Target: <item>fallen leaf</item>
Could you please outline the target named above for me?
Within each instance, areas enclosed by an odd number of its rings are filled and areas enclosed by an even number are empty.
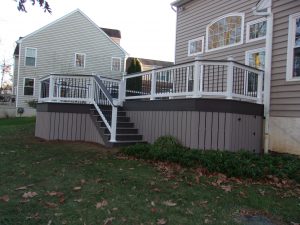
[[[51,196],[55,196],[60,197],[64,195],[64,193],[60,192],[50,191],[52,192],[47,192],[47,195]]]
[[[163,202],[164,205],[172,207],[178,205],[176,203],[171,201],[172,200],[168,200]]]
[[[75,187],[74,186],[73,191],[80,191],[81,189],[81,187],[79,186]]]
[[[205,219],[204,222],[206,224],[208,224],[210,222],[209,219]]]
[[[65,202],[65,199],[63,195],[61,198],[60,196],[59,203],[62,204]]]
[[[291,222],[292,225],[300,225],[300,223]]]
[[[80,180],[81,185],[83,185],[87,182],[83,179]]]
[[[152,213],[156,213],[157,212],[157,208],[152,207],[151,210]]]
[[[258,189],[258,190],[260,194],[260,195],[264,196],[265,195],[265,191],[261,189]]]
[[[106,200],[102,200],[102,201],[97,203],[96,206],[97,209],[100,208],[104,207],[108,205],[108,202]]]
[[[110,218],[108,218],[103,221],[104,223],[104,225],[111,224],[113,220],[114,219],[116,218],[112,217]]]
[[[82,199],[74,199],[74,202],[78,202],[78,203],[82,202]]]
[[[32,198],[38,195],[36,192],[27,192],[23,194],[22,197],[26,199],[31,198]]]
[[[226,192],[231,192],[232,188],[230,185],[221,185],[221,189],[222,189]]]
[[[153,191],[156,192],[160,192],[162,191],[158,188],[154,188]]]
[[[167,220],[163,218],[162,219],[158,219],[157,222],[158,225],[162,225],[167,224]]]
[[[22,190],[26,190],[27,188],[27,186],[21,186],[23,187],[19,187],[15,189],[15,191]]]
[[[2,200],[4,202],[9,202],[9,196],[7,195],[5,195],[1,197],[0,196],[0,200]]]
[[[49,208],[56,208],[58,205],[55,203],[49,202],[45,202],[45,205]]]
[[[199,205],[205,205],[209,202],[207,201],[201,201],[200,200]]]

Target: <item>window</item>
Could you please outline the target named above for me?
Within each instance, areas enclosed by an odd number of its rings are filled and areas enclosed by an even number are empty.
[[[121,58],[113,57],[112,58],[111,67],[111,71],[113,71],[120,72],[121,70]]]
[[[199,54],[203,54],[204,42],[204,37],[199,37],[201,38],[194,39],[189,41],[188,44],[188,56],[194,56]]]
[[[244,14],[238,13],[234,14],[230,14],[217,19],[211,23],[207,26],[206,35],[206,50],[208,51],[212,51],[229,47],[241,44],[243,43],[244,21]]]
[[[32,78],[24,78],[24,95],[31,95],[31,97],[34,93],[34,79]]]
[[[25,66],[34,66],[34,67],[36,66],[37,50],[36,48],[26,48],[25,53]]]
[[[75,56],[75,65],[76,67],[80,67],[84,68],[85,66],[85,54],[80,53],[76,53]]]
[[[247,31],[246,38],[247,42],[250,42],[265,39],[266,35],[267,27],[267,22],[266,18],[263,18],[247,23]]]
[[[260,48],[262,49],[257,49],[249,51],[246,52],[246,65],[250,65],[248,66],[254,67],[258,69],[264,70],[265,68],[265,48]]]
[[[246,65],[248,65],[255,68],[263,70],[265,69],[265,48],[261,48],[259,49],[251,50],[246,52]],[[249,72],[247,76],[248,78],[245,82],[245,87],[248,93],[249,92],[253,92],[257,91],[257,88],[258,82],[256,74]]]
[[[300,80],[300,13],[296,13],[298,14],[291,15],[289,18],[289,24],[288,43],[287,66],[287,80]]]

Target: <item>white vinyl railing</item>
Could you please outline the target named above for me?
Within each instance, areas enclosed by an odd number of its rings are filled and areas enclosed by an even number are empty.
[[[119,87],[122,82],[116,80],[94,76],[65,75],[64,75],[50,75],[40,79],[40,89],[39,102],[73,103],[82,104],[91,104],[94,106],[101,118],[110,133],[110,142],[116,142],[117,108],[119,101],[113,100],[112,93],[117,93],[119,96]],[[110,121],[103,112],[102,106],[108,107],[111,110]]]
[[[248,101],[253,101],[258,103],[262,103],[263,75],[263,71],[233,61],[195,60],[197,61],[182,64],[160,69],[153,69],[155,70],[124,76],[124,81],[126,88],[125,92],[122,94],[125,100],[136,99],[151,99],[179,97],[192,97],[196,98],[203,97],[209,97],[233,99],[238,99]]]

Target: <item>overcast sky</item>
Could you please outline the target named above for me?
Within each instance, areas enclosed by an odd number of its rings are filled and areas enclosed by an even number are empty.
[[[14,0],[0,0],[0,61],[4,58],[11,61],[15,45],[15,41],[21,36],[25,36],[55,20],[78,8],[80,9],[98,25],[102,27],[112,28],[121,30],[122,35],[121,46],[132,56],[161,60],[174,61],[174,57],[176,18],[176,13],[171,9],[170,4],[173,0],[78,0],[48,0],[53,12],[52,14],[44,13],[42,9],[37,6],[32,7],[29,0],[26,6],[28,13],[24,13],[20,12],[16,9],[17,5]]]

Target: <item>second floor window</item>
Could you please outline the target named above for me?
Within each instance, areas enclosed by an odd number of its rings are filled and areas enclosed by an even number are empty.
[[[83,67],[84,69],[85,65],[85,54],[80,53],[76,53],[75,56],[75,66],[78,67]]]
[[[34,67],[36,66],[37,50],[36,48],[26,48],[25,53],[25,66],[34,66]]]
[[[117,72],[121,72],[121,58],[113,57],[112,56],[111,69],[111,70]]]
[[[217,19],[211,23],[207,26],[207,32],[206,45],[207,51],[210,51],[224,48],[240,44],[244,43],[243,42],[243,35],[244,29],[243,31],[244,23],[244,14],[238,13],[234,14],[230,14]]]
[[[247,23],[247,33],[246,38],[247,42],[248,42],[265,39],[266,35],[267,27],[267,22],[266,18],[261,18],[263,19],[260,19]]]
[[[194,39],[189,41],[188,50],[188,56],[194,56],[200,54],[204,53],[203,52],[204,37],[199,37],[201,38]]]

